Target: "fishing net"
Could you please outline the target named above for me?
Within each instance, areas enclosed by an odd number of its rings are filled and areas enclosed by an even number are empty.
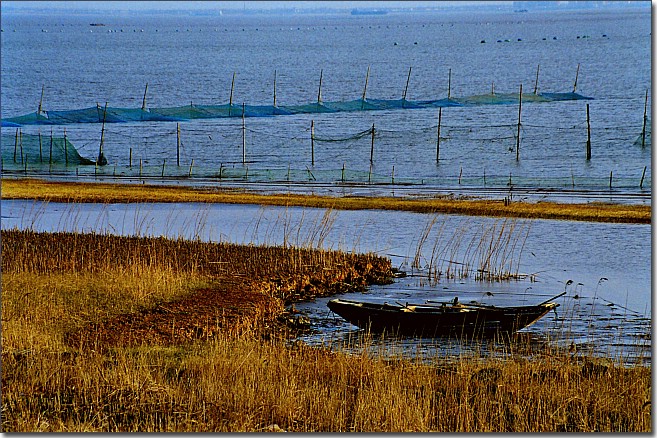
[[[346,101],[322,102],[284,106],[258,105],[236,105],[232,104],[216,105],[195,105],[191,103],[185,106],[154,108],[147,109],[139,108],[93,107],[75,110],[43,111],[2,119],[2,127],[13,127],[27,125],[59,125],[81,123],[110,123],[152,121],[183,121],[187,120],[232,117],[261,117],[296,114],[310,114],[405,109],[435,108],[457,106],[498,105],[516,104],[519,100],[518,93],[492,94],[433,100],[412,101],[404,99],[361,99]],[[524,102],[548,102],[570,100],[587,100],[591,98],[575,93],[534,93],[521,95]]]
[[[81,156],[71,142],[64,137],[58,137],[39,135],[25,134],[17,130],[16,135],[3,134],[1,138],[2,149],[2,158],[4,165],[12,163],[16,165],[37,164],[62,165],[93,165],[97,162]],[[99,166],[107,164],[107,160],[101,153],[98,162]]]

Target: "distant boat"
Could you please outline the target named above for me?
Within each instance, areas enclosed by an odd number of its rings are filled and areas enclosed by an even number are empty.
[[[101,23],[90,23],[90,26],[105,26],[105,24]]]
[[[460,304],[456,298],[453,302],[437,304],[405,304],[371,303],[341,299],[333,299],[328,302],[329,309],[360,328],[376,332],[385,332],[395,335],[406,335],[426,337],[455,336],[488,336],[498,334],[509,334],[528,326],[560,305],[551,301],[565,294],[564,292],[538,305],[501,307],[477,304]]]
[[[373,9],[354,9],[351,11],[351,15],[385,15],[389,12],[387,10]]]

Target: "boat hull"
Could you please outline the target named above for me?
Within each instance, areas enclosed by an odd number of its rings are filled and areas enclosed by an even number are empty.
[[[546,303],[534,306],[499,307],[487,306],[476,307],[468,306],[408,306],[370,303],[347,300],[335,299],[328,302],[328,308],[352,324],[372,332],[385,332],[397,335],[405,335],[427,337],[451,336],[456,337],[478,337],[512,333],[530,325],[556,307],[558,303]]]

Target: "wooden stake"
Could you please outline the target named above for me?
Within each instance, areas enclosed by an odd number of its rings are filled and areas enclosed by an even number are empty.
[[[644,107],[643,123],[642,134],[642,148],[646,147],[645,146],[646,135],[647,119],[647,114],[648,94],[648,90],[646,90],[645,102]]]
[[[361,111],[364,107],[364,105],[366,98],[366,93],[368,82],[370,70],[370,66],[368,66],[366,74],[364,89],[362,96],[361,109]]]
[[[22,137],[23,139],[22,132],[22,128],[19,133],[19,143],[20,153],[21,163],[23,163],[23,146]]]
[[[65,158],[65,165],[68,166],[68,158],[67,141],[66,128],[64,128],[64,140]]]
[[[192,171],[194,163],[194,159],[192,159],[190,165],[188,177],[191,177],[192,175]]]
[[[495,95],[494,82],[494,80],[491,84],[491,95]]]
[[[613,171],[610,171],[609,184],[609,188],[612,189],[612,183],[613,175]]]
[[[42,138],[41,133],[39,128],[38,134],[39,144],[39,154],[41,164],[43,162],[42,151]]]
[[[13,158],[13,162],[16,163],[17,161],[16,156],[17,158],[18,144],[19,130],[20,129],[16,128],[15,139],[15,144]]]
[[[538,64],[537,68],[535,84],[534,91],[534,95],[538,94],[537,93],[538,86],[539,74],[540,68],[540,64]]]
[[[41,96],[39,103],[38,110],[38,114],[39,116],[42,112],[42,106],[44,94],[45,85],[42,85],[42,89]]]
[[[462,172],[462,167],[460,167],[460,171],[458,181],[459,186],[461,184]]]
[[[486,185],[486,172],[484,168],[483,173],[483,183],[485,187]]]
[[[407,79],[406,84],[402,98],[402,107],[403,109],[406,100],[408,88],[410,80],[412,68],[412,67],[413,66],[409,67],[409,70]]]
[[[277,104],[276,99],[276,85],[277,73],[275,69],[274,73],[273,92],[273,106],[275,109]]]
[[[101,136],[99,148],[99,153],[98,157],[97,162],[100,162],[102,156],[104,143],[104,139],[105,127],[107,108],[107,102],[106,102],[103,114],[102,126],[101,131]]]
[[[579,62],[577,68],[576,73],[576,77],[574,82],[573,93],[577,92],[576,91],[577,84],[579,71],[580,67],[580,66]]]
[[[314,131],[314,120],[311,120],[311,165],[314,166],[314,142],[315,138]]]
[[[440,149],[440,135],[441,127],[442,111],[442,107],[439,107],[439,114],[437,132],[436,156],[436,161],[438,164],[440,157],[439,159]]]
[[[516,159],[518,162],[519,158],[520,136],[521,123],[521,119],[522,97],[522,84],[520,84],[519,101],[518,119],[517,130],[516,154]]]
[[[640,183],[640,188],[642,189],[643,184],[645,175],[646,174],[647,166],[644,166],[644,167]]]
[[[586,160],[590,160],[591,158],[591,130],[590,121],[589,104],[586,105],[587,123],[587,132],[586,153]]]
[[[391,182],[393,185],[394,183],[394,164],[392,167]]]
[[[447,97],[448,95],[448,101],[451,97],[451,69],[450,67],[448,74],[448,92]]]
[[[344,183],[345,177],[345,163],[343,162],[342,170],[341,175],[341,179],[342,183]]]
[[[223,172],[223,163],[220,163],[220,166],[219,179],[222,179],[223,175],[222,176]]]
[[[181,139],[181,135],[180,126],[178,122],[177,124],[177,166],[180,166],[180,153]]]
[[[317,103],[320,104],[321,104],[322,100],[321,93],[322,82],[323,74],[323,70],[324,69],[320,70],[320,75],[318,92]]]
[[[50,166],[52,165],[52,161],[53,143],[53,129],[51,126],[50,141],[49,160],[49,164]]]
[[[371,129],[371,146],[370,163],[373,163],[374,146],[375,136],[375,129],[374,122]]]
[[[230,95],[229,100],[229,116],[232,116],[233,96],[234,86],[236,73],[234,71],[232,79]]]
[[[133,151],[132,147],[130,147],[129,152],[129,168],[133,167],[132,166],[132,149]]]
[[[246,137],[245,116],[245,103],[243,103],[242,114],[242,163],[245,164],[246,160]]]
[[[142,111],[145,111],[147,108],[146,103],[146,99],[148,87],[148,83],[146,83],[143,99],[142,106]]]
[[[166,159],[163,159],[162,169],[161,176],[163,179],[165,171],[165,167]]]

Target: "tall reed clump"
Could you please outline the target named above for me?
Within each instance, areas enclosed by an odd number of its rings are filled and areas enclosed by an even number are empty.
[[[472,224],[468,218],[449,236],[445,236],[445,222],[438,222],[439,216],[434,214],[427,222],[419,236],[412,265],[414,269],[425,270],[429,279],[436,283],[443,279],[463,279],[473,276],[476,281],[500,281],[518,279],[525,277],[519,270],[524,247],[531,229],[531,222],[514,219],[495,220],[492,224]],[[434,242],[429,254],[425,247],[433,233]],[[437,223],[439,227],[434,231]]]

